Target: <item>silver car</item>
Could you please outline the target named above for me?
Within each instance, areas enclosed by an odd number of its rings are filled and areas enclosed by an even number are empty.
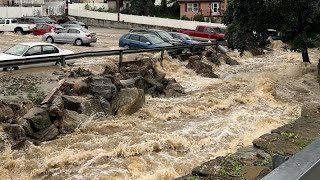
[[[48,33],[44,34],[42,40],[51,43],[56,42],[63,43],[67,43],[74,44],[78,46],[85,45],[85,44],[88,45],[97,41],[96,34],[97,33],[92,33],[86,29],[85,28],[75,27],[70,27],[62,29],[61,29],[55,32]]]

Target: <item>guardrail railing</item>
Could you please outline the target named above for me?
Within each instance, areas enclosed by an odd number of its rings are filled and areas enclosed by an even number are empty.
[[[282,164],[277,168],[261,179],[263,180],[316,180],[320,179],[320,140],[318,139],[313,142],[301,151]]]
[[[163,59],[164,51],[172,51],[188,49],[193,53],[197,50],[195,49],[201,47],[213,46],[226,45],[226,42],[216,42],[212,43],[204,43],[192,45],[183,45],[179,46],[165,47],[146,49],[123,49],[115,50],[99,51],[95,51],[76,53],[68,55],[63,55],[43,57],[19,58],[11,60],[7,60],[1,61],[0,59],[0,68],[5,68],[16,67],[24,65],[28,65],[39,64],[43,63],[58,62],[62,64],[60,65],[65,65],[67,60],[82,58],[87,57],[110,56],[119,56],[119,66],[121,66],[123,59],[123,55],[132,54],[134,54],[146,52],[161,52],[161,60]]]

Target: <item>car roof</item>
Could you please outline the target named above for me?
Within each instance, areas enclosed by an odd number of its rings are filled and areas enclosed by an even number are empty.
[[[125,35],[136,35],[140,36],[149,37],[153,36],[154,37],[158,37],[156,35],[147,33],[137,33],[139,32],[135,33],[136,32],[132,33],[128,33]]]
[[[80,27],[67,27],[63,29],[71,29],[82,30],[84,28]]]
[[[28,42],[24,43],[19,43],[19,44],[28,46],[33,47],[31,46],[45,45],[50,45],[54,46],[54,45],[49,43],[43,42]]]

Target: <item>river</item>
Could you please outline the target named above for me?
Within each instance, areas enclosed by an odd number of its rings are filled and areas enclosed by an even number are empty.
[[[306,66],[301,62],[301,54],[283,51],[278,48],[262,56],[254,57],[247,53],[241,58],[235,53],[229,54],[242,64],[238,66],[230,66],[223,64],[214,71],[221,77],[217,79],[211,79],[198,76],[193,71],[186,68],[177,60],[166,57],[163,68],[159,67],[167,73],[167,77],[174,77],[186,90],[186,96],[175,98],[153,98],[147,95],[144,107],[136,113],[130,116],[121,116],[95,119],[90,117],[76,132],[45,143],[39,146],[29,145],[26,150],[12,151],[8,149],[0,155],[0,179],[47,179],[58,180],[63,179],[76,180],[98,179],[105,180],[129,179],[150,180],[167,180],[187,174],[196,166],[217,156],[234,152],[237,148],[251,144],[252,140],[277,127],[290,122],[299,117],[302,104],[306,102],[315,101],[319,102],[320,96],[320,91],[316,76],[316,65],[318,61],[319,53],[316,49],[311,50],[310,55],[313,64]]]

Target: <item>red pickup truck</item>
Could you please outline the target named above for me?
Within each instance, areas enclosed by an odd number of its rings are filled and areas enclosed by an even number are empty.
[[[198,25],[195,30],[188,30],[178,29],[177,32],[183,33],[188,35],[191,36],[204,40],[210,40],[219,41],[223,41],[225,37],[225,29],[219,27],[209,26]]]

